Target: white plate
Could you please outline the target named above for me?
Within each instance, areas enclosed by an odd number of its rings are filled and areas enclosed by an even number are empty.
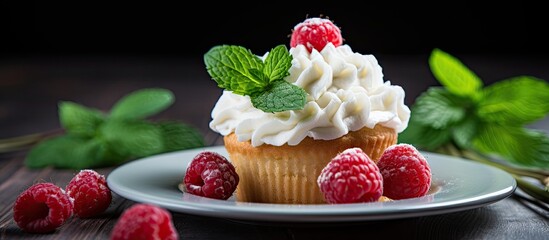
[[[224,146],[211,147],[167,153],[132,161],[117,168],[108,175],[107,180],[109,187],[116,193],[125,198],[138,202],[155,204],[175,212],[245,221],[270,222],[341,222],[391,219],[422,216],[455,212],[480,207],[504,199],[513,193],[516,188],[516,181],[507,173],[498,169],[463,159],[427,152],[422,152],[430,164],[432,171],[433,192],[423,197],[389,202],[362,203],[350,204],[326,204],[306,205],[272,204],[237,202],[233,197],[226,200],[219,200],[196,196],[191,194],[181,192],[178,188],[178,184],[182,182],[187,165],[195,155],[204,150],[215,151],[227,156]]]

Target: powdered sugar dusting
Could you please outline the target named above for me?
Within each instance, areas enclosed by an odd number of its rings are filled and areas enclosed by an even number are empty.
[[[424,156],[412,145],[401,143],[387,148],[381,157],[378,163],[384,182],[384,195],[394,200],[403,199],[424,196],[428,191],[431,185],[431,178],[432,178],[429,165]]]
[[[91,169],[82,169],[84,170],[80,170],[78,174],[74,177],[75,179],[75,181],[80,181],[85,175],[86,174],[96,175],[96,176],[101,178],[105,176],[101,175],[100,175],[95,171]]]
[[[364,152],[361,148],[356,147],[354,148],[349,148],[340,153],[331,160],[321,172],[317,180],[320,189],[328,203],[341,203],[368,202],[377,201],[383,192],[383,181],[381,173],[375,164]]]
[[[296,30],[301,27],[306,28],[307,28],[308,25],[322,25],[326,23],[331,23],[331,20],[317,17],[313,18],[309,18],[302,22],[298,24],[294,27],[294,30]]]

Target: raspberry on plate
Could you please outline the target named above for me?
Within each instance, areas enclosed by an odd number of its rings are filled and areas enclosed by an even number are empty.
[[[33,185],[21,193],[17,198],[13,207],[13,217],[17,225],[24,231],[32,233],[45,233],[52,232],[62,225],[71,217],[73,209],[72,201],[62,188],[59,187],[52,183],[38,183]]]
[[[321,191],[324,195],[326,202],[331,203],[346,203],[373,202],[378,200],[383,195],[383,179],[377,166],[361,148],[349,148],[340,153],[330,161],[322,171],[317,180],[319,186]]]
[[[179,235],[174,226],[172,221],[172,217],[170,212],[158,206],[144,203],[138,203],[125,210],[116,223],[111,233],[110,239],[113,240],[148,239],[153,239],[174,240],[179,239]]]
[[[226,200],[234,193],[239,182],[239,177],[235,170],[234,166],[223,156],[218,153],[210,151],[203,151],[195,156],[188,165],[185,176],[183,181],[185,185],[185,190],[190,193],[201,196],[210,198]]]
[[[424,156],[413,146],[409,144],[401,143],[390,147],[385,150],[378,163],[379,168],[383,177],[384,183],[384,195],[394,200],[411,198],[423,196],[428,192],[431,184],[431,172],[430,167]]]
[[[341,45],[343,41],[341,33],[340,28],[335,25],[331,20],[323,18],[309,18],[304,21],[300,23],[295,26],[292,32],[290,44],[291,48],[301,44],[307,48],[310,53],[313,48],[320,52],[330,41],[336,47]]]
[[[74,176],[66,187],[66,191],[69,196],[73,198],[74,212],[75,215],[81,218],[91,217],[99,214],[105,211],[109,207],[112,200],[112,196],[111,191],[108,187],[104,176],[91,169],[80,170],[80,172]]]

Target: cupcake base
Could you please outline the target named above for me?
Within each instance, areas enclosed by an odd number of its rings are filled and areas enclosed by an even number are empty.
[[[315,140],[311,138],[305,138],[300,144],[293,146],[286,145],[280,146],[275,146],[264,144],[254,148],[249,141],[243,142],[238,141],[236,135],[232,133],[224,137],[224,142],[230,159],[239,175],[240,181],[235,194],[237,201],[247,202],[298,204],[315,204],[326,203],[317,183],[317,179],[322,169],[339,153],[350,147],[360,147],[376,164],[386,148],[397,143],[397,134],[394,129],[377,125],[372,129],[365,127],[357,131],[351,132],[340,138],[332,140]]]

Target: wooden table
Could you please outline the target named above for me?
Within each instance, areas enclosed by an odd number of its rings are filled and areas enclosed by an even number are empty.
[[[175,93],[176,102],[168,109],[154,117],[180,120],[198,127],[204,134],[208,145],[221,145],[219,136],[209,129],[210,111],[221,92],[209,78],[199,57],[183,58],[76,57],[18,58],[0,61],[0,138],[5,138],[58,129],[57,101],[67,100],[103,110],[109,109],[116,100],[131,91],[147,87],[160,87],[170,89]],[[516,194],[498,202],[471,210],[439,215],[391,220],[352,223],[294,224],[278,223],[274,224],[244,223],[224,219],[191,215],[173,212],[173,221],[182,239],[393,239],[549,239],[548,210],[530,204]],[[29,234],[21,231],[13,221],[12,205],[18,194],[34,183],[41,181],[48,181],[64,187],[76,172],[72,170],[47,168],[31,170],[23,166],[26,150],[0,155],[0,239],[107,239],[121,212],[135,203],[115,194],[110,208],[100,216],[84,220],[73,217],[53,234]],[[459,56],[482,78],[488,82],[525,74],[549,80],[549,62],[545,59],[526,57]],[[384,69],[385,78],[407,89],[407,101],[410,105],[416,96],[428,86],[437,84],[430,74],[427,64],[427,56],[377,56]],[[549,119],[531,125],[549,132]],[[108,175],[115,167],[95,169],[102,174]]]

